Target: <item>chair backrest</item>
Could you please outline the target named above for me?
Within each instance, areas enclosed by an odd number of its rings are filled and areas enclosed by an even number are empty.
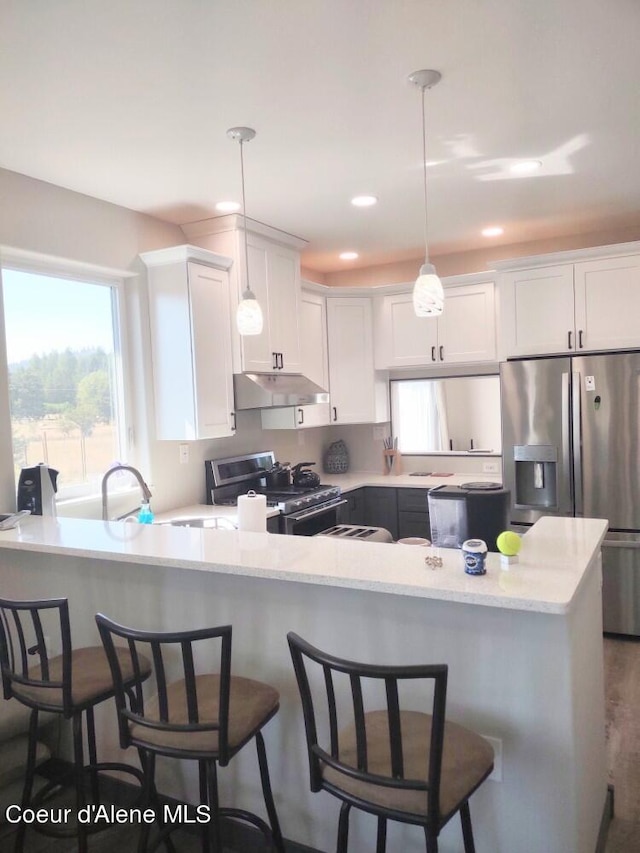
[[[228,727],[231,672],[231,650],[232,626],[225,626],[177,632],[151,632],[129,628],[112,621],[102,614],[96,614],[96,620],[113,676],[121,746],[125,748],[136,742],[131,738],[131,726],[136,724],[150,729],[176,733],[217,731],[219,763],[223,766],[228,760]],[[197,661],[206,660],[206,673],[215,672],[219,675],[218,719],[201,722],[199,718]],[[152,670],[147,691],[153,694],[157,717],[145,717],[145,698],[142,687],[148,676],[145,670],[145,659],[151,663]],[[179,702],[186,709],[187,723],[170,722],[170,685],[173,704]],[[135,677],[126,684],[122,674],[125,666]],[[176,686],[180,686],[180,695],[176,695]]]
[[[67,598],[44,600],[16,600],[0,599],[0,660],[4,697],[8,699],[15,695],[19,701],[32,707],[48,709],[47,698],[51,700],[50,710],[60,711],[60,695],[62,699],[62,710],[65,715],[71,714],[72,650],[68,603]],[[55,655],[49,650],[58,651]]]
[[[294,633],[288,633],[288,640],[302,703],[309,760],[311,789],[318,792],[323,786],[322,765],[326,764],[355,779],[387,787],[425,791],[428,797],[428,814],[435,821],[439,813],[440,785],[445,719],[448,666],[443,664],[400,666],[377,665],[345,660],[325,653],[311,645]],[[425,755],[425,772],[422,779],[405,778],[399,685],[402,681],[424,679],[426,712],[432,716],[429,755]],[[385,686],[376,692],[376,700],[382,695],[387,708],[374,708],[385,712],[388,729],[391,776],[383,776],[369,772],[365,718],[367,700],[369,679]],[[341,762],[339,732],[348,725],[354,725],[358,767]],[[338,701],[338,680],[346,678],[350,687],[348,701]],[[328,716],[328,736],[320,744],[318,720]]]

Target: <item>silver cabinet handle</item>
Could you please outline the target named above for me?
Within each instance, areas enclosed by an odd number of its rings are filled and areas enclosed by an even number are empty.
[[[572,331],[568,331],[568,348],[570,351],[573,347],[572,346]]]
[[[431,349],[431,353],[432,361],[435,362],[436,360],[436,347],[434,346],[433,345]]]
[[[335,407],[333,407],[333,420],[334,422],[337,421],[337,408]]]
[[[299,416],[298,425],[302,425],[304,422],[304,412],[302,408],[298,408],[298,409]]]
[[[441,361],[445,360],[444,359],[444,349],[443,345],[440,345],[439,350],[439,356]]]
[[[230,414],[232,419],[231,430],[234,431],[236,430],[236,414],[233,410]]]
[[[278,354],[274,352],[272,354],[272,369],[278,369]]]
[[[581,350],[583,347],[583,331],[581,328],[578,333],[578,345]]]

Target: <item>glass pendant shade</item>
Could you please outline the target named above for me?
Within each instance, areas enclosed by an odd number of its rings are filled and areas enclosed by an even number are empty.
[[[416,316],[421,317],[437,316],[443,314],[444,300],[444,293],[442,284],[433,265],[426,262],[421,268],[413,289],[413,305]]]
[[[238,332],[242,336],[260,335],[263,329],[263,313],[259,303],[255,295],[250,289],[244,291],[242,299],[238,305],[236,316],[236,321]]]

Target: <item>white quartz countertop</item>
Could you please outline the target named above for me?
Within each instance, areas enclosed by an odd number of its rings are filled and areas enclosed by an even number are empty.
[[[595,565],[594,559],[607,529],[607,522],[597,519],[543,518],[524,536],[519,562],[505,571],[497,554],[488,554],[486,575],[477,577],[464,574],[460,551],[399,544],[352,542],[332,538],[289,536],[223,530],[32,516],[23,519],[15,529],[0,532],[0,555],[5,549],[121,562],[318,585],[325,585],[468,604],[558,614],[567,613],[587,571]],[[442,568],[429,568],[425,563],[426,556],[442,557]]]
[[[322,474],[322,480],[330,485],[338,486],[345,492],[368,486],[376,486],[401,487],[429,489],[442,485],[460,485],[471,482],[490,482],[502,484],[500,474],[490,474],[466,473],[448,474],[434,469],[428,476],[412,476],[409,471],[398,475],[393,474],[385,475],[381,473],[369,472],[351,472],[344,474]],[[418,464],[415,470],[422,470]]]

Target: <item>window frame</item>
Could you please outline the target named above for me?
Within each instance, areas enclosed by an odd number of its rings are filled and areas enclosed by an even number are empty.
[[[3,275],[6,271],[15,271],[111,288],[111,318],[114,348],[114,404],[121,459],[117,461],[135,464],[133,416],[132,369],[129,356],[126,287],[127,279],[134,277],[136,273],[30,252],[0,247],[0,299],[3,308],[1,316],[3,322],[2,339],[6,343],[6,316],[4,312]],[[79,486],[71,486],[58,494],[58,507],[93,503],[101,496],[88,482]],[[7,393],[6,404],[9,423],[11,419],[8,389],[9,384],[8,360],[2,365],[6,371]],[[13,430],[11,430],[10,446],[13,454]],[[13,455],[11,461],[11,472],[14,477]]]

